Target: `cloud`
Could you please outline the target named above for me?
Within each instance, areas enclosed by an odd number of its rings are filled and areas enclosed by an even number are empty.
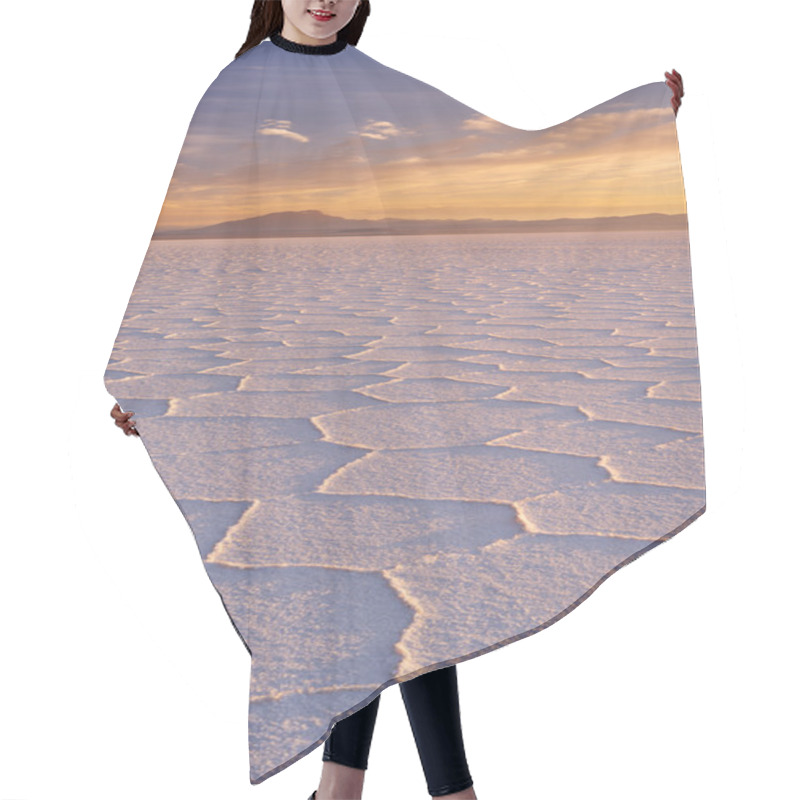
[[[263,126],[257,131],[263,135],[279,136],[304,143],[308,143],[310,138],[294,131],[288,130],[292,123],[290,120],[282,120],[266,119]]]
[[[467,118],[462,124],[462,128],[466,130],[485,132],[491,132],[507,130],[507,126],[500,123],[493,119],[483,115]]]
[[[384,140],[401,136],[414,135],[412,130],[398,128],[394,123],[387,121],[380,121],[370,120],[368,124],[359,131],[360,135],[365,138],[380,140]]]

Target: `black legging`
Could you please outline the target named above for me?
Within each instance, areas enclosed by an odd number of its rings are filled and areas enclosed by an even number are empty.
[[[426,779],[429,794],[434,797],[461,791],[473,785],[466,758],[461,729],[456,664],[445,668],[440,668],[399,684]],[[325,744],[322,759],[366,770],[381,694],[361,709],[335,724]]]

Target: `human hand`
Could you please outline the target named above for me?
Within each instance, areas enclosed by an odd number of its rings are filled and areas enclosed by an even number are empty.
[[[122,411],[118,403],[115,403],[111,411],[111,415],[115,420],[115,424],[122,429],[123,429],[126,435],[132,435],[140,436],[138,430],[134,427],[136,423],[130,419],[135,412],[122,412]]]
[[[678,110],[681,104],[681,98],[684,94],[682,76],[673,68],[672,73],[664,72],[667,77],[666,83],[673,91],[672,105],[675,116],[677,116]]]

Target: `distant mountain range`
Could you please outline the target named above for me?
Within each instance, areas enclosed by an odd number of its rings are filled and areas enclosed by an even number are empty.
[[[443,234],[592,231],[677,230],[687,229],[687,215],[658,213],[588,218],[567,218],[525,221],[479,218],[464,220],[442,219],[419,220],[395,218],[387,218],[379,220],[351,219],[328,215],[315,210],[296,212],[278,212],[245,219],[224,222],[196,228],[154,231],[153,239],[262,238],[285,237],[360,236]]]

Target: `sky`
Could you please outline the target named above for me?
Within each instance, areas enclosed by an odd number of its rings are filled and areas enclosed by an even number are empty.
[[[680,214],[686,211],[670,88],[663,81],[640,86],[553,127],[531,131],[502,124],[421,81],[385,66],[353,47],[336,54],[311,56],[282,50],[268,40],[226,66],[201,98],[188,129],[158,221],[157,233],[280,212],[312,210],[350,219],[466,219],[475,218],[527,220],[655,213]]]

